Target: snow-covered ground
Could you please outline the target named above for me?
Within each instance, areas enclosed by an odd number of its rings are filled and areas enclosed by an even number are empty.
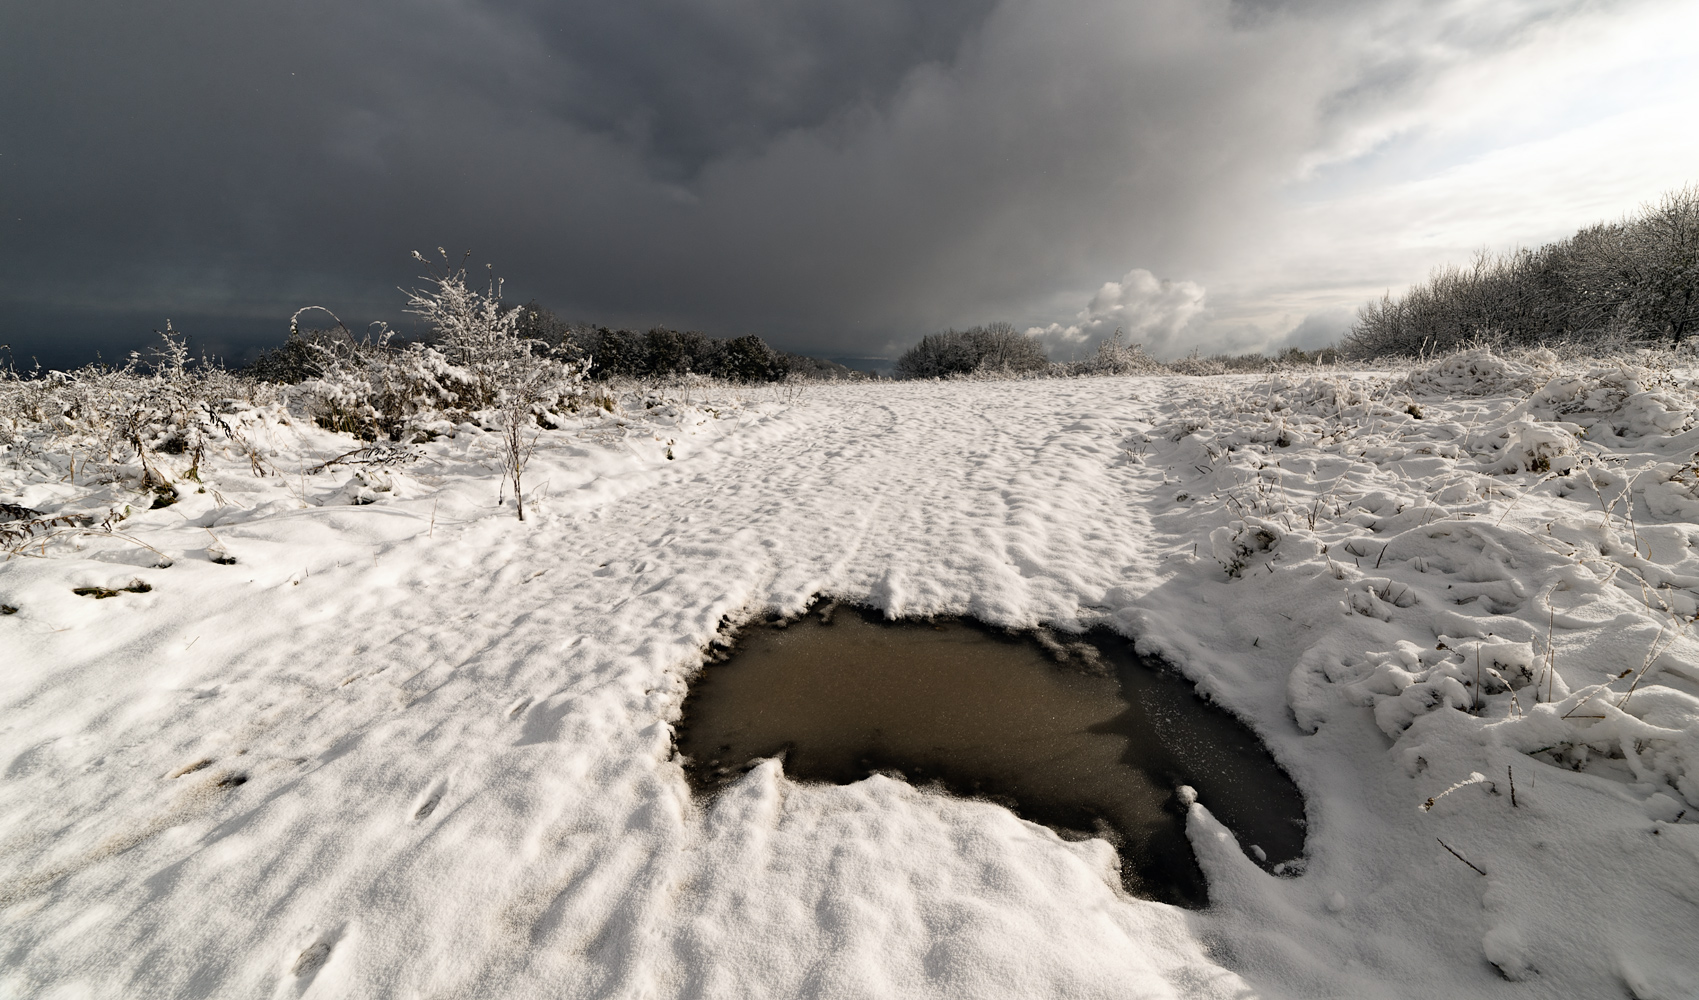
[[[262,408],[233,417],[254,452],[226,448],[172,506],[153,510],[84,455],[12,452],[0,476],[0,501],[44,511],[133,509],[114,525],[33,543],[1,565],[0,778],[0,996],[61,997],[1688,997],[1699,993],[1699,649],[1689,625],[1699,603],[1699,494],[1694,477],[1699,392],[1684,373],[1476,354],[1397,374],[821,385],[639,400],[546,434],[527,476],[527,521],[498,503],[497,436],[466,425],[403,466],[309,470],[356,443]],[[796,786],[766,763],[709,805],[693,802],[668,744],[688,676],[726,626],[824,594],[907,615],[963,613],[1010,626],[1116,627],[1169,659],[1258,732],[1306,794],[1310,828],[1302,874],[1275,878],[1251,863],[1200,801],[1188,820],[1213,903],[1194,913],[1123,895],[1103,841],[1068,842],[991,804],[950,798],[879,776],[849,787]]]

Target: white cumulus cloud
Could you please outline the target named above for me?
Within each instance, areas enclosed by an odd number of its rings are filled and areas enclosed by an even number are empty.
[[[1195,282],[1160,279],[1147,269],[1137,268],[1130,271],[1119,281],[1106,282],[1070,324],[1053,323],[1046,327],[1033,327],[1026,332],[1039,338],[1054,356],[1077,355],[1081,348],[1108,338],[1118,329],[1122,331],[1124,343],[1144,343],[1147,352],[1157,355],[1173,353],[1181,332],[1193,317],[1204,311],[1205,288]]]

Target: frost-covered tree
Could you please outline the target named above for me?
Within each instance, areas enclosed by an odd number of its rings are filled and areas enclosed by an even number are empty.
[[[1627,310],[1643,329],[1667,333],[1675,341],[1699,331],[1699,186],[1691,186],[1666,196],[1658,206],[1645,212],[1631,234],[1634,264]]]
[[[314,365],[322,374],[304,384],[320,423],[370,439],[385,436],[398,440],[434,433],[457,421],[495,422],[502,436],[501,472],[514,492],[518,516],[524,520],[523,475],[541,427],[553,423],[558,412],[575,408],[588,365],[575,350],[525,336],[526,310],[504,304],[499,281],[491,277],[482,289],[472,284],[463,261],[455,265],[440,248],[441,264],[415,252],[414,257],[432,269],[423,286],[409,291],[407,310],[422,319],[430,331],[425,339],[395,346],[384,329],[375,338],[356,342],[337,321],[344,336],[303,339],[314,352]]]

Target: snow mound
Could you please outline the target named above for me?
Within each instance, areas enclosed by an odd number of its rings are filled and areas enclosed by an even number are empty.
[[[1517,358],[1507,357],[1488,348],[1477,348],[1453,353],[1409,371],[1399,382],[1399,386],[1409,393],[1433,396],[1480,396],[1528,393],[1547,382],[1556,371],[1559,363],[1557,355],[1545,350],[1535,350]]]

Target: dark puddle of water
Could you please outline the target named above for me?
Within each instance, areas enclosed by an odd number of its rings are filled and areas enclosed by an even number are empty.
[[[709,795],[738,778],[759,759],[782,756],[784,772],[794,780],[848,784],[881,771],[997,803],[1069,837],[1105,836],[1121,854],[1123,885],[1132,894],[1193,907],[1207,904],[1207,887],[1187,840],[1177,786],[1191,785],[1202,800],[1268,870],[1294,871],[1304,847],[1304,806],[1300,792],[1253,735],[1231,716],[1197,696],[1190,682],[1135,653],[1129,641],[1104,629],[1062,643],[1046,635],[1010,634],[964,620],[886,622],[874,612],[840,606],[819,616],[745,629],[728,659],[708,665],[693,681],[675,734],[687,776],[697,793]]]

